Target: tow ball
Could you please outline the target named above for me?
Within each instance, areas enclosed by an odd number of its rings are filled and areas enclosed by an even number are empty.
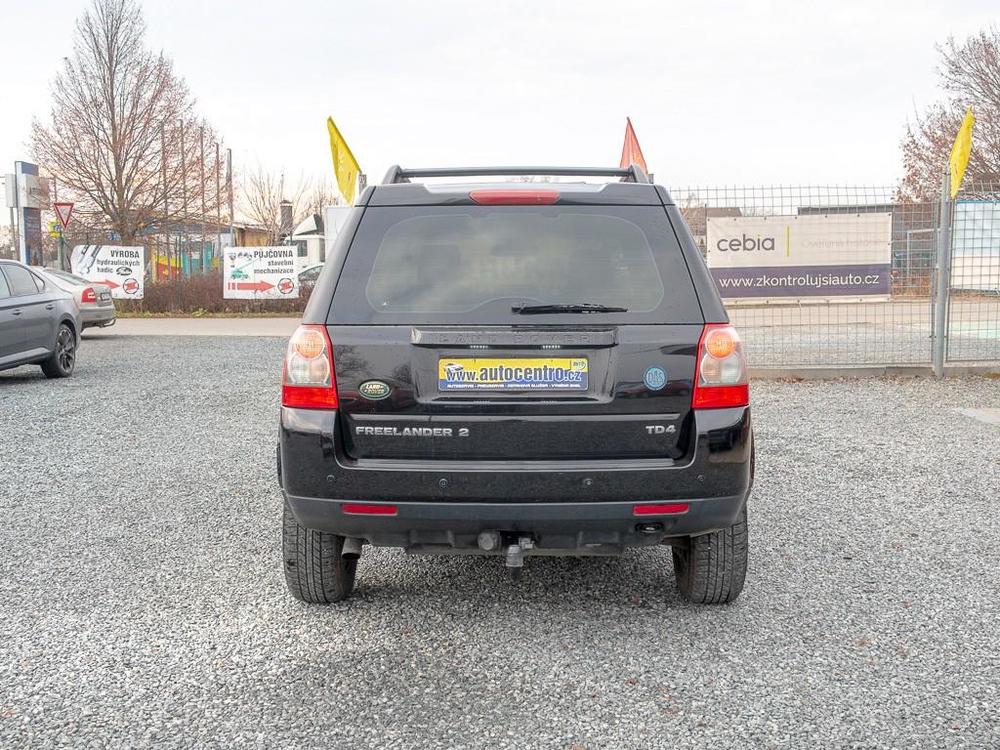
[[[533,548],[534,544],[533,540],[528,537],[520,537],[516,543],[510,544],[507,548],[505,559],[505,564],[512,581],[519,581],[523,569],[525,552]]]
[[[477,541],[479,548],[488,553],[501,550],[503,541],[512,541],[506,546],[505,559],[505,566],[509,572],[511,579],[515,581],[519,579],[523,568],[525,553],[535,547],[534,539],[527,536],[514,537],[512,535],[495,531],[484,531],[479,534]]]

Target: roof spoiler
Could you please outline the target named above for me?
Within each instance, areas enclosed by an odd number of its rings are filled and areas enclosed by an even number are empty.
[[[396,164],[390,167],[382,181],[383,185],[407,183],[413,178],[495,176],[590,176],[612,178],[620,178],[621,182],[648,183],[652,182],[644,171],[638,166],[634,164],[626,168],[539,167],[474,167],[405,169]]]

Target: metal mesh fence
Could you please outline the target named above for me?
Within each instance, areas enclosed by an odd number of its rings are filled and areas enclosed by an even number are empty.
[[[895,187],[863,186],[766,186],[754,187],[674,188],[670,190],[706,259],[755,367],[930,365],[932,358],[934,288],[940,215],[940,201],[899,201]],[[1000,257],[1000,208],[979,190],[964,209],[962,199],[954,204],[955,276],[950,303],[948,354],[950,360],[1000,360],[997,326],[1000,319]]]
[[[1000,361],[1000,179],[990,182],[972,182],[965,185],[952,207],[950,227],[952,253],[950,260],[950,292],[948,302],[947,360],[953,362]]]

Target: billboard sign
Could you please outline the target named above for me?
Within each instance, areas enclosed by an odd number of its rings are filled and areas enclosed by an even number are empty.
[[[19,204],[22,208],[39,209],[47,209],[49,205],[49,180],[26,171],[18,175]]]
[[[145,247],[140,246],[127,247],[107,245],[81,245],[73,248],[71,255],[71,269],[73,273],[97,284],[104,285],[111,290],[113,299],[143,299],[144,292]]]
[[[5,203],[8,208],[15,209],[17,208],[17,179],[15,175],[11,173],[4,176],[5,196]]]
[[[892,213],[852,213],[756,217],[708,217],[707,222],[707,261],[722,297],[727,299],[885,297],[890,294]]]
[[[249,299],[268,300],[298,298],[299,292],[297,246],[276,246],[272,247],[231,247],[224,250],[223,296],[227,299]]]
[[[17,161],[15,165],[15,189],[13,190],[20,228],[19,237],[19,254],[21,261],[27,264],[41,265],[43,261],[42,252],[42,240],[41,209],[48,207],[48,181],[39,176],[38,166],[32,163]]]

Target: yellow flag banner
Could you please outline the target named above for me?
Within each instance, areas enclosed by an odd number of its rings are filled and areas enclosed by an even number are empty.
[[[951,151],[950,157],[951,199],[955,198],[959,191],[971,153],[973,127],[975,120],[970,106],[964,117]]]
[[[348,204],[353,204],[355,197],[358,177],[360,170],[358,163],[339,130],[332,119],[328,117],[327,121],[333,165],[339,189]]]

